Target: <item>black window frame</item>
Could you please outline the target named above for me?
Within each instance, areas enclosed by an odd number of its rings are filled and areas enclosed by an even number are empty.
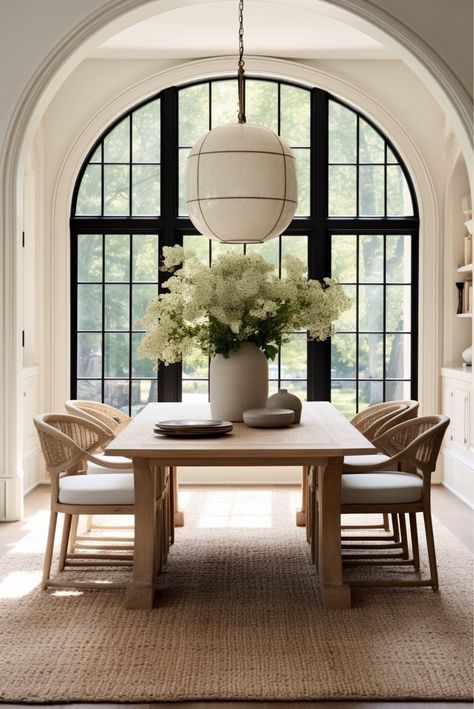
[[[257,75],[248,78],[290,85],[309,91],[311,95],[310,189],[310,215],[294,217],[284,234],[308,235],[308,274],[310,278],[321,279],[331,274],[331,234],[412,234],[411,266],[412,270],[411,294],[411,398],[416,400],[418,388],[418,282],[419,260],[419,215],[415,189],[408,171],[395,146],[366,115],[338,98],[319,88],[309,88],[294,82],[266,78]],[[71,237],[71,351],[70,384],[71,398],[77,398],[77,307],[78,303],[77,262],[78,234],[159,234],[160,253],[163,246],[182,245],[183,234],[198,234],[188,217],[179,216],[179,173],[178,104],[179,91],[190,86],[229,79],[217,77],[168,88],[136,105],[110,124],[90,149],[76,179],[71,205],[70,229]],[[75,216],[76,205],[82,178],[93,154],[111,131],[132,112],[160,97],[161,119],[161,214],[153,217],[129,217]],[[336,101],[362,118],[381,136],[397,159],[407,183],[413,206],[413,216],[389,217],[328,217],[328,175],[329,171],[328,150],[328,113],[329,101]],[[330,339],[323,342],[308,342],[307,400],[331,400],[331,352]],[[182,364],[158,367],[158,401],[180,401],[182,393]],[[168,276],[159,271],[159,288]],[[130,409],[132,374],[130,370],[129,379]],[[104,377],[102,376],[102,394],[104,391]],[[102,320],[102,335],[105,329]]]

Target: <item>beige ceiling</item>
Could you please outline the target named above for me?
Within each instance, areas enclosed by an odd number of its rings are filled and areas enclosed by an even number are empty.
[[[344,12],[320,0],[245,0],[244,25],[246,54],[301,58],[332,58],[359,59],[390,58],[394,56],[378,42],[345,22],[346,16]],[[133,25],[108,40],[93,53],[92,57],[109,58],[194,58],[233,54],[237,52],[238,38],[238,0],[216,0],[209,2],[191,1],[190,5],[174,9]]]

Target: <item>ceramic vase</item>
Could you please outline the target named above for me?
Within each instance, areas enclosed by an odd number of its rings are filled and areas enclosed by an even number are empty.
[[[466,366],[472,366],[472,346],[467,347],[462,353],[462,357],[464,362]]]
[[[268,408],[289,409],[294,411],[294,423],[299,423],[301,419],[302,403],[300,399],[296,395],[292,394],[286,389],[280,389],[277,393],[272,395],[268,400],[266,406]]]
[[[238,351],[230,353],[227,358],[220,354],[212,356],[210,366],[210,402],[212,418],[227,420],[234,422],[242,421],[245,410],[265,407],[268,395],[268,364],[265,355],[255,344],[248,342],[243,342]]]

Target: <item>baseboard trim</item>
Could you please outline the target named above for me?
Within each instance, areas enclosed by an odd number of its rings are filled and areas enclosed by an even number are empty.
[[[441,483],[443,487],[444,487],[470,508],[474,510],[474,504],[473,504],[466,498],[458,492],[455,488],[448,484],[444,481],[441,482]]]

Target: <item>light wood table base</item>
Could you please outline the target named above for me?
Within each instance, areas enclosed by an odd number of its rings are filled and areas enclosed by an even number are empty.
[[[304,465],[302,468],[302,483],[301,487],[302,495],[302,502],[301,509],[296,512],[296,526],[301,527],[305,527],[307,522],[307,482],[308,466]]]

